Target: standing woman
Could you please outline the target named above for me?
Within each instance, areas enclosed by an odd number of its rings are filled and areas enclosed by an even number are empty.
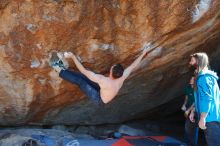
[[[215,146],[220,145],[220,93],[218,83],[217,84],[218,77],[215,72],[209,70],[209,61],[208,57],[206,53],[196,53],[191,56],[190,65],[195,66],[197,71],[196,83],[195,96],[195,111],[197,112],[198,120],[198,124],[200,128],[204,130],[205,134],[205,136],[208,146]],[[193,122],[195,122],[194,116],[194,112],[191,112],[190,119]]]

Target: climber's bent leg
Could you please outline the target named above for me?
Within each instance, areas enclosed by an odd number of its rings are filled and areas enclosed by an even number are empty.
[[[103,103],[100,96],[100,88],[98,84],[92,81],[86,77],[86,76],[79,72],[71,71],[67,69],[68,70],[61,70],[59,74],[59,76],[65,80],[66,80],[72,83],[73,84],[74,84],[78,85],[83,92],[94,102],[98,104],[102,104]]]

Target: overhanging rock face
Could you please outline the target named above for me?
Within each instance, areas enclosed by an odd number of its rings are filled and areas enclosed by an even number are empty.
[[[104,0],[100,1],[92,0],[4,0],[0,2],[0,69],[0,125],[39,124],[91,124],[114,123],[121,122],[145,115],[154,110],[161,105],[182,95],[184,83],[186,83],[188,70],[187,63],[190,54],[196,51],[206,51],[215,63],[213,63],[215,68],[218,68],[217,59],[220,54],[220,4],[219,0],[185,0],[180,2],[179,0],[165,1],[139,0],[135,1],[127,0]],[[48,55],[51,50],[67,51],[71,51],[80,56],[81,60],[86,67],[98,73],[107,74],[109,69],[114,63],[121,62],[124,66],[128,66],[137,56],[140,52],[142,47],[146,45],[157,48],[144,59],[139,69],[131,75],[124,85],[117,97],[109,104],[100,107],[96,106],[88,100],[78,87],[60,79],[57,75],[48,65]],[[72,68],[76,67],[72,64],[70,64]]]

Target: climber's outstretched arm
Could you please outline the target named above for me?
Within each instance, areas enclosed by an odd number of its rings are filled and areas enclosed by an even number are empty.
[[[123,74],[123,78],[126,79],[131,73],[135,68],[139,66],[141,61],[146,54],[147,53],[147,49],[144,49],[140,56],[128,67],[126,68]]]
[[[104,75],[96,74],[93,72],[88,70],[84,67],[73,53],[69,52],[65,52],[64,55],[66,58],[71,58],[74,62],[76,66],[79,70],[80,72],[86,76],[91,80],[94,82],[99,83],[101,80],[103,76]]]

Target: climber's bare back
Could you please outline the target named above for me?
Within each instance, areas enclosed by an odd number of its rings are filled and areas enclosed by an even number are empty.
[[[117,79],[111,79],[113,78],[102,76],[104,75],[95,74],[96,77],[97,75],[99,79],[98,83],[100,87],[100,95],[103,102],[106,103],[110,102],[117,94],[122,86],[125,79],[123,76]]]

